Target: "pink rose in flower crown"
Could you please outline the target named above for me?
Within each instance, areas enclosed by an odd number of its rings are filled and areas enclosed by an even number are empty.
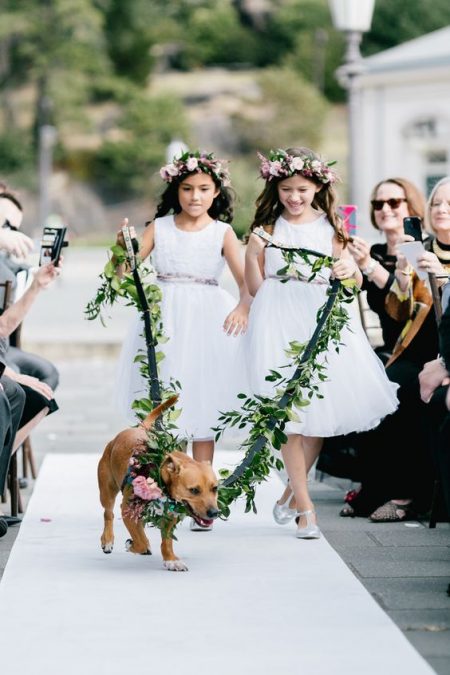
[[[186,163],[186,167],[189,172],[191,172],[198,168],[198,162],[197,158],[193,157],[189,157]]]
[[[290,165],[292,170],[295,171],[300,171],[302,170],[304,166],[304,162],[302,158],[300,157],[295,156],[290,159]]]
[[[154,480],[150,478],[146,478],[143,476],[137,476],[132,482],[134,494],[142,499],[146,501],[156,500],[162,498],[162,491]]]
[[[274,161],[270,163],[269,171],[270,175],[274,176],[278,176],[280,175],[280,171],[282,167],[282,163],[279,161]]]

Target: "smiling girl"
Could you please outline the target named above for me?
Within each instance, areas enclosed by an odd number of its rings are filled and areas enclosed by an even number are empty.
[[[256,211],[246,252],[245,274],[250,293],[255,296],[249,318],[247,361],[252,391],[269,396],[273,394],[273,384],[265,379],[271,369],[287,368],[287,374],[295,369],[285,352],[292,341],[307,343],[316,329],[318,309],[326,302],[330,276],[342,280],[353,278],[357,284],[361,284],[361,274],[347,247],[347,236],[335,211],[336,196],[333,187],[337,177],[327,164],[308,148],[291,148],[272,152],[268,158],[261,156],[261,175],[266,184],[256,203]],[[297,537],[304,539],[319,538],[320,533],[307,484],[307,475],[321,449],[323,438],[371,428],[396,408],[395,386],[388,381],[381,362],[374,353],[362,328],[356,309],[351,305],[349,325],[342,330],[339,352],[333,348],[318,358],[326,370],[327,380],[316,382],[320,397],[314,397],[308,406],[296,411],[300,421],[289,422],[284,430],[289,439],[281,451],[290,484],[274,507],[274,518],[281,525],[297,516]],[[277,273],[285,264],[281,251],[275,247],[265,248],[265,242],[252,231],[261,226],[284,245],[311,249],[335,258],[331,270],[323,267],[311,281],[311,265],[304,261],[295,263],[296,274],[280,277]]]

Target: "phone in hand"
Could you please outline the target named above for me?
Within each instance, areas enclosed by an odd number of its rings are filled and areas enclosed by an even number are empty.
[[[347,232],[350,238],[351,237],[355,236],[357,231],[357,206],[352,204],[343,204],[338,207],[338,211],[343,221],[343,225]]]
[[[417,217],[405,217],[403,220],[404,233],[413,237],[415,241],[423,241],[422,232],[422,222],[421,218]]]
[[[62,248],[69,245],[65,240],[65,237],[67,229],[66,227],[44,227],[41,243],[41,247],[39,263],[40,266],[52,262],[56,265],[58,264]]]

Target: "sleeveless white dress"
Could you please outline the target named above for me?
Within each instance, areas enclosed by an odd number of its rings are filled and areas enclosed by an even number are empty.
[[[217,283],[225,265],[225,260],[222,254],[224,236],[230,224],[215,220],[201,230],[193,232],[183,231],[176,226],[172,214],[155,220],[154,248],[151,255],[151,262],[158,276],[156,281],[162,290],[161,308],[164,334],[170,339],[156,348],[166,355],[158,366],[160,380],[167,385],[171,378],[181,383],[181,393],[177,406],[183,410],[176,422],[179,436],[188,439],[210,439],[214,437],[213,427],[217,425],[219,412],[234,409],[238,406],[237,394],[247,389],[241,337],[228,336],[223,330],[223,323],[227,315],[237,304],[237,300]],[[117,379],[117,403],[131,424],[137,421],[130,404],[136,399],[149,396],[147,381],[140,375],[139,364],[132,363],[139,349],[146,351],[142,321],[139,314],[131,326],[120,355]]]
[[[357,301],[344,304],[351,317],[350,324],[342,331],[339,352],[331,345],[327,353],[321,355],[321,363],[325,362],[327,381],[318,385],[323,398],[313,397],[309,406],[296,410],[301,422],[289,422],[286,426],[287,433],[321,437],[327,437],[374,428],[381,419],[395,410],[398,404],[396,395],[397,385],[390,382],[385,373],[383,365],[372,348],[361,325]],[[290,363],[284,351],[291,341],[308,342],[316,327],[318,310],[326,301],[330,271],[324,269],[315,279],[326,283],[305,282],[291,279],[283,283],[272,277],[286,264],[279,249],[265,248],[265,279],[258,291],[251,306],[246,343],[248,374],[252,393],[273,396],[275,384],[264,380],[270,369],[277,369]],[[324,214],[311,222],[293,225],[280,216],[276,222],[273,234],[274,240],[289,245],[311,249],[327,255],[332,255],[333,228]],[[296,266],[303,275],[310,276],[310,267],[301,260]],[[290,366],[281,371],[281,375],[290,377],[296,368]]]

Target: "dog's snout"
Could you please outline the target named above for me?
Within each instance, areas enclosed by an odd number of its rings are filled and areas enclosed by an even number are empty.
[[[220,512],[218,509],[214,508],[211,508],[207,510],[207,517],[212,519],[217,518]]]

